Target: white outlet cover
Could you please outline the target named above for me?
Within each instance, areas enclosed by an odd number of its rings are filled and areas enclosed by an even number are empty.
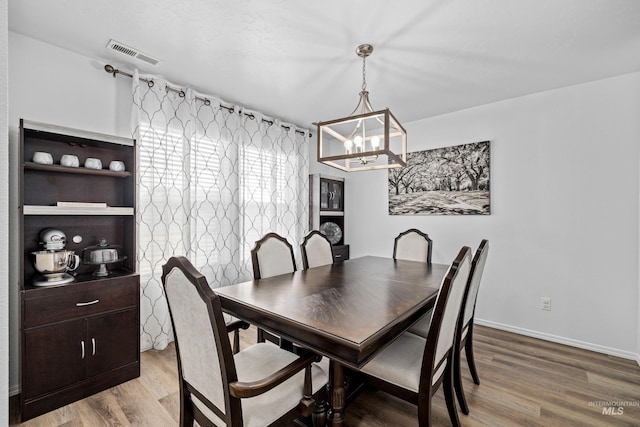
[[[545,310],[550,311],[551,309],[551,298],[542,297],[541,300],[541,304],[540,306],[541,310]]]

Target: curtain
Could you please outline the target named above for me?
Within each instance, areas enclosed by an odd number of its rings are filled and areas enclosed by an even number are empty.
[[[272,230],[287,238],[296,249],[308,230],[308,130],[299,131],[293,126],[235,106],[231,109],[222,105],[220,100],[188,89],[178,92],[166,89],[174,86],[156,76],[141,75],[135,70],[132,91],[132,130],[137,149],[138,189],[136,217],[138,232],[137,264],[141,282],[141,349],[164,349],[173,339],[168,309],[161,282],[162,267],[171,256],[184,255],[207,279],[212,288],[249,280],[252,276],[250,252],[256,240]]]

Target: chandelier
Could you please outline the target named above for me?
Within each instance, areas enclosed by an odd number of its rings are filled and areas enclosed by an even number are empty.
[[[366,59],[373,52],[373,46],[369,44],[362,44],[356,48],[356,54],[362,58],[362,87],[359,95],[360,99],[354,111],[346,117],[317,123],[318,161],[345,171],[355,171],[394,168],[405,166],[407,149],[406,131],[393,115],[388,108],[382,110],[374,111],[369,100],[369,93],[366,89]]]

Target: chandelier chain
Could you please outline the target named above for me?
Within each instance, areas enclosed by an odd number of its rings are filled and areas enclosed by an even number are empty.
[[[362,75],[362,91],[366,91],[367,84],[366,83],[366,55],[363,55]]]

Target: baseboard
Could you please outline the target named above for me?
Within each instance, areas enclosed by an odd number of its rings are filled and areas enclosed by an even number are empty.
[[[582,341],[554,335],[541,332],[485,320],[476,318],[474,322],[476,324],[535,338],[566,345],[618,357],[630,360],[634,360],[640,367],[640,354],[599,345]]]

